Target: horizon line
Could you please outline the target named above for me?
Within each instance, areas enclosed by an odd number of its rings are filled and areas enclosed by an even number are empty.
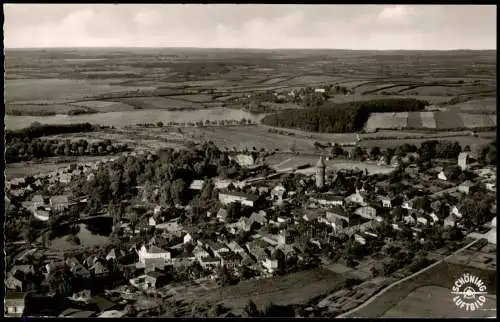
[[[172,46],[82,46],[78,47],[72,46],[56,46],[46,47],[4,47],[4,50],[39,50],[62,49],[200,49],[223,50],[260,50],[264,51],[281,50],[301,50],[305,51],[310,50],[353,51],[379,51],[383,52],[396,51],[443,51],[441,52],[450,51],[496,51],[497,49],[488,48],[480,49],[461,48],[447,49],[359,49],[337,48],[279,48],[281,47],[273,48],[245,47],[204,47],[186,46],[182,47]]]

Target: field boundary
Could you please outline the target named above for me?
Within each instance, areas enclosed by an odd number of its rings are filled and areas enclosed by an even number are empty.
[[[459,253],[477,243],[480,239],[475,240],[456,251],[442,259],[434,263],[411,275],[395,282],[386,287],[373,296],[365,302],[359,306],[347,312],[340,314],[335,318],[343,318],[348,317],[352,314],[365,307],[374,301],[379,297],[394,287],[421,274],[442,263]]]

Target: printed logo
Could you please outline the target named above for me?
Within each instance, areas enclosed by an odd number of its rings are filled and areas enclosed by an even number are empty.
[[[455,295],[453,301],[456,306],[467,311],[475,311],[480,309],[485,303],[486,299],[485,295],[489,293],[486,292],[486,286],[481,279],[476,276],[472,275],[468,273],[464,273],[461,277],[457,279],[453,285],[451,294]]]

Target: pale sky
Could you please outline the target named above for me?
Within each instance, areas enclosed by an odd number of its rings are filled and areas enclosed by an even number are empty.
[[[247,4],[243,5],[227,4],[141,4],[5,4],[4,9],[4,47],[9,48],[48,47],[200,47],[223,48],[318,48],[386,50],[397,49],[432,50],[463,49],[496,49],[496,5],[413,5],[409,6],[355,5],[271,5]]]

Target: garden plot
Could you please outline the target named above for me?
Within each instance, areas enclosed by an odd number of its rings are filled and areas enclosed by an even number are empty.
[[[464,123],[458,112],[452,111],[436,111],[438,112],[434,112],[435,121],[437,130],[438,129],[453,129],[462,128],[464,127]]]
[[[409,112],[408,114],[407,123],[407,127],[412,129],[416,129],[421,128],[423,124],[420,112]]]
[[[436,128],[436,122],[434,112],[420,112],[421,126],[425,128]]]
[[[492,120],[491,115],[481,114],[474,114],[460,113],[460,115],[463,121],[464,126],[468,128],[473,128],[492,127],[497,125],[492,122]],[[496,120],[496,114],[495,116],[494,114],[495,118]]]
[[[369,118],[365,126],[366,131],[369,132],[377,130],[375,129],[389,128],[393,128],[392,125],[393,113],[372,113]]]

